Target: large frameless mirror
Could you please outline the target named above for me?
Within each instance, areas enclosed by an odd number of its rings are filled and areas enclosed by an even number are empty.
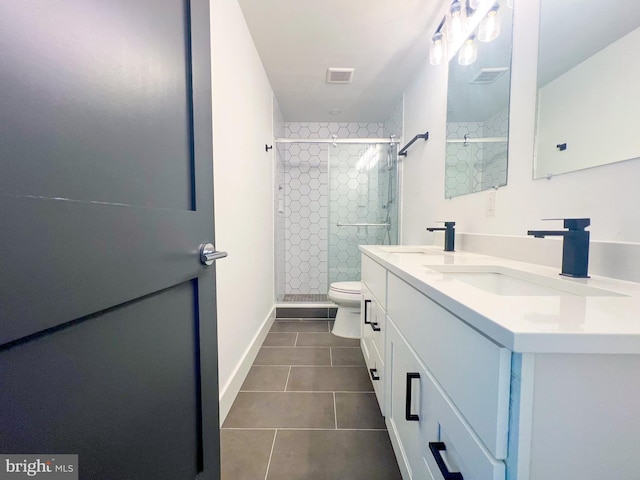
[[[640,136],[637,131],[637,118],[640,107],[640,90],[636,84],[640,75],[640,5],[637,0],[621,0],[588,2],[575,0],[541,0],[538,71],[538,83],[535,162],[534,167],[534,178],[541,178],[640,157]]]
[[[494,2],[465,0],[453,2],[441,28],[448,37],[449,49],[457,43],[462,46],[454,52],[450,52],[451,58],[449,62],[447,106],[447,139],[445,173],[445,197],[449,198],[499,187],[507,184],[507,158],[509,131],[509,111],[513,5],[507,0]],[[456,16],[465,17],[468,24],[462,40],[458,42],[452,36],[456,29]],[[474,11],[482,12],[482,18],[473,23]]]

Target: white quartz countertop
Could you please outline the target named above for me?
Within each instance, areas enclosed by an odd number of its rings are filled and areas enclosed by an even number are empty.
[[[560,266],[553,268],[461,251],[448,253],[435,246],[359,246],[363,253],[489,338],[515,352],[552,353],[640,354],[640,284],[596,276],[586,279],[576,279],[559,276]],[[488,271],[521,272],[527,278],[535,278],[544,291],[545,284],[553,285],[555,289],[539,294],[527,293],[521,296],[518,292],[496,293],[468,282],[464,276],[448,273],[444,270],[461,271]]]

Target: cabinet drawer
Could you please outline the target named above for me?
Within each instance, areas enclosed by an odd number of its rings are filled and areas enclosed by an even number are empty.
[[[427,430],[423,439],[423,459],[432,478],[437,480],[446,479],[446,472],[460,472],[464,479],[505,480],[506,470],[504,462],[495,459],[461,416],[447,397],[427,373],[424,386],[427,406],[425,414],[429,417],[429,421],[437,424],[436,432]],[[437,457],[442,459],[439,464]]]
[[[386,396],[385,400],[386,422],[393,447],[404,480],[424,480],[426,476],[426,467],[423,460],[422,447],[422,439],[425,429],[431,428],[431,437],[437,434],[437,427],[434,423],[428,424],[428,418],[425,414],[427,402],[424,386],[425,371],[423,366],[400,332],[390,321],[387,325],[387,345],[385,362],[387,377],[385,381]]]
[[[374,300],[371,301],[369,313],[363,328],[367,331],[365,335],[371,337],[373,342],[376,346],[381,357],[384,358],[384,342],[386,326],[386,313],[378,303]]]
[[[367,287],[363,285],[363,293],[361,305],[361,338],[370,338],[375,344],[381,357],[384,358],[386,319],[386,313],[375,297],[371,293]]]
[[[385,378],[386,376],[384,363],[374,343],[371,347],[371,364],[367,366],[374,389],[377,398],[381,413],[384,417],[385,413],[384,400]]]
[[[380,354],[381,358],[385,358],[384,357],[386,322],[386,313],[380,306],[376,305],[375,307],[376,313],[375,318],[369,327],[374,331],[372,337],[375,345],[377,349]]]
[[[367,367],[369,367],[371,361],[372,355],[372,349],[373,345],[371,337],[362,337],[360,340],[360,344],[361,348]]]
[[[362,274],[361,278],[368,288],[378,301],[383,309],[386,309],[386,281],[387,273],[386,269],[365,255],[362,255],[362,264],[361,268]]]
[[[378,351],[371,335],[363,335],[361,338],[361,347],[369,375],[377,398],[380,409],[383,415],[385,414],[384,407],[384,393],[385,371],[383,358]],[[370,331],[369,324],[364,327]]]
[[[394,275],[389,274],[388,285],[389,301],[387,311],[389,316],[404,335],[420,358],[493,455],[499,459],[506,459],[510,386],[511,352],[489,340],[456,317]]]
[[[366,362],[370,354],[369,349],[369,344],[373,341],[371,339],[373,332],[369,325],[370,319],[374,313],[373,304],[373,298],[371,293],[367,287],[363,284],[362,289],[360,322],[361,332],[361,343]]]

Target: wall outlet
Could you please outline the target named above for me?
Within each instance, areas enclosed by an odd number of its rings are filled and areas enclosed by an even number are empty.
[[[493,189],[488,191],[486,201],[486,217],[495,217],[496,215],[497,194],[497,190]]]

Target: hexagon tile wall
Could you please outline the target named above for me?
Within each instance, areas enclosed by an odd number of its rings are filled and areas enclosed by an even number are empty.
[[[325,144],[286,144],[284,148],[284,248],[285,287],[286,294],[326,294],[328,287],[328,231],[329,209],[328,148],[335,148]],[[381,137],[383,133],[381,123],[285,123],[285,138],[329,138],[333,135],[344,138]]]
[[[287,294],[307,294],[326,295],[329,281],[343,280],[355,280],[360,278],[360,257],[357,243],[397,243],[398,197],[397,155],[392,151],[393,169],[387,170],[386,145],[382,146],[382,163],[362,173],[355,165],[370,145],[352,145],[302,144],[279,144],[275,150],[276,157],[274,194],[275,222],[275,265],[277,300],[282,301]],[[274,135],[278,137],[307,139],[330,138],[335,135],[339,138],[388,137],[394,133],[401,143],[403,102],[401,97],[384,123],[285,123],[274,99]],[[337,230],[335,223],[342,217],[357,220],[351,223],[382,223],[388,217],[396,230],[349,228],[336,232],[330,231],[330,217],[333,230]],[[339,187],[341,181],[347,181],[343,187]]]

